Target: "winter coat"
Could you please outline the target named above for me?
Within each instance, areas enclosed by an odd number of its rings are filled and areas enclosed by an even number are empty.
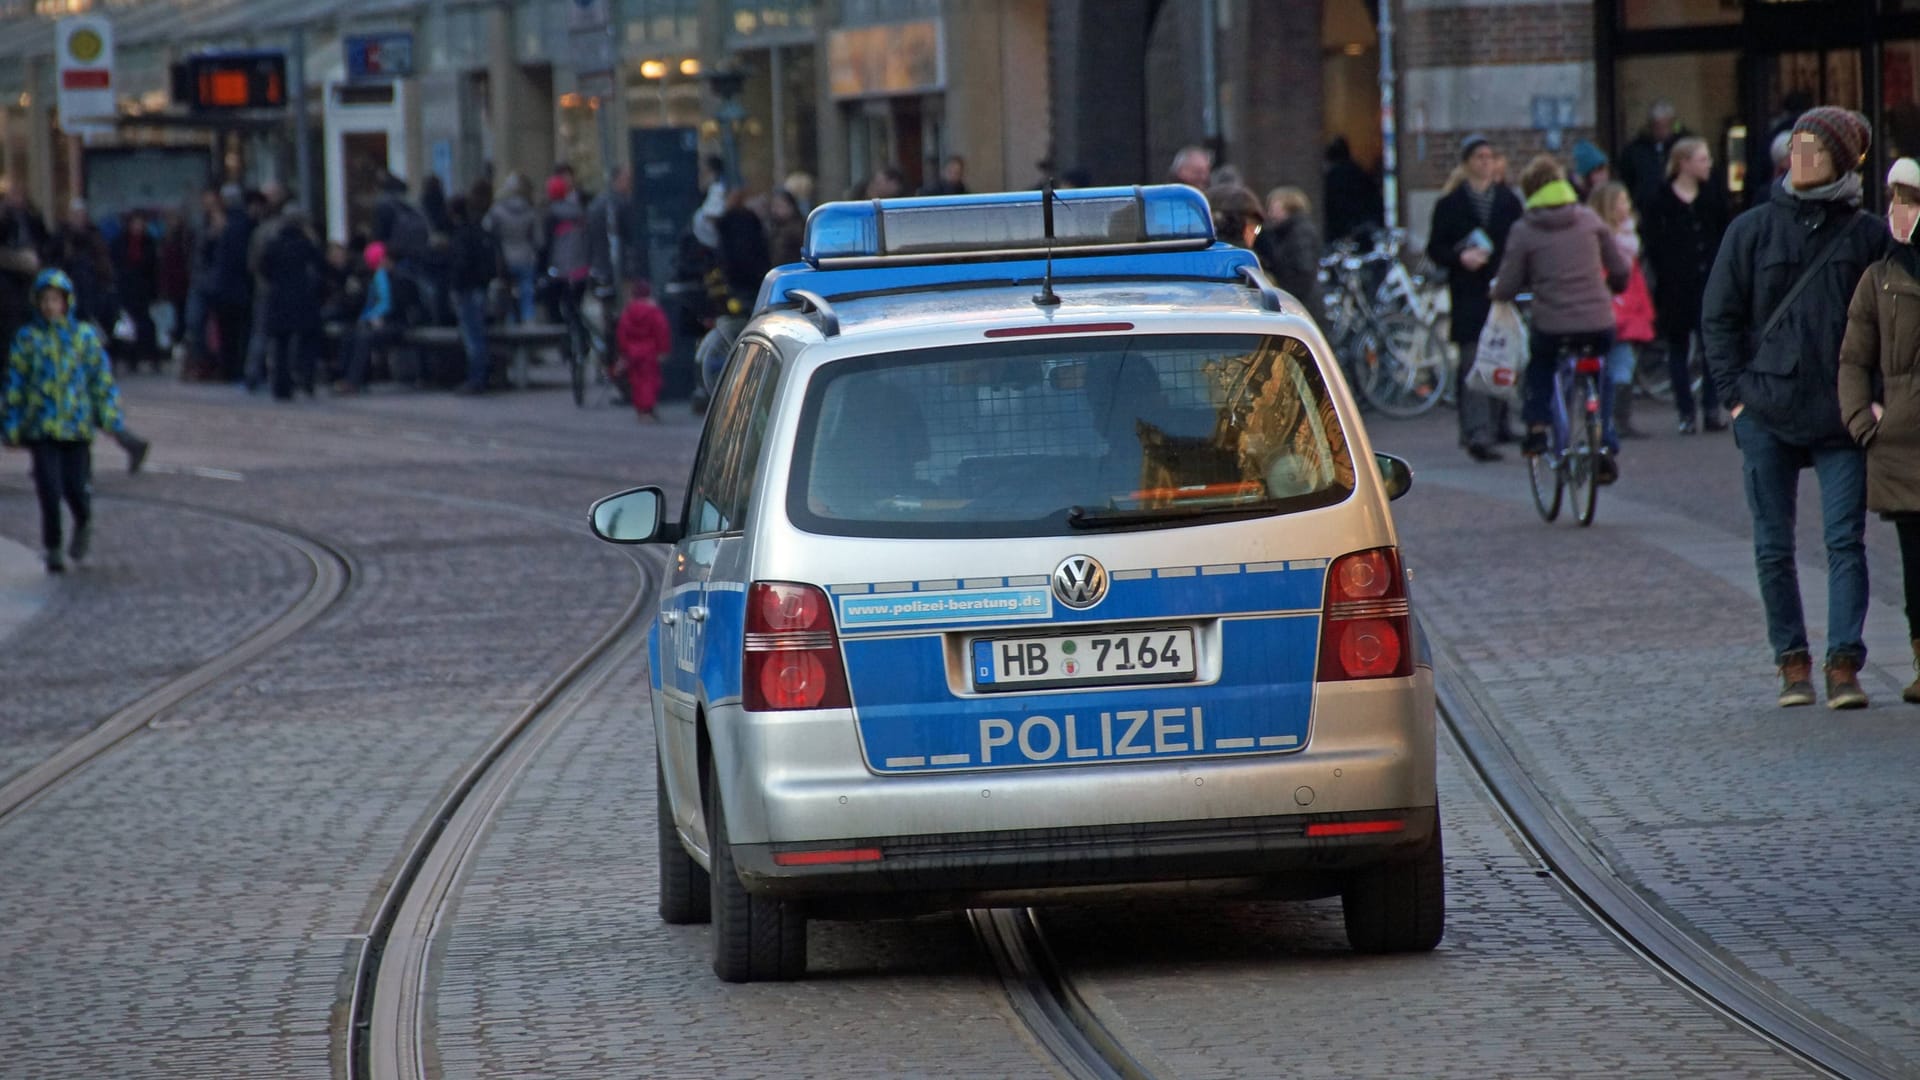
[[[591,275],[596,282],[612,283],[640,276],[636,266],[638,251],[632,240],[635,234],[633,200],[609,190],[598,195],[589,206],[584,224],[587,235],[587,250]],[[620,266],[614,266],[614,253],[617,246]]]
[[[157,298],[159,259],[157,242],[150,231],[122,231],[112,245],[116,280],[122,304],[143,311]]]
[[[91,441],[96,430],[117,430],[122,424],[118,390],[98,333],[92,325],[69,316],[53,322],[38,314],[15,335],[9,353],[5,383],[3,429],[5,443],[15,445],[46,441]],[[63,272],[49,269],[38,275],[32,289],[35,297],[48,287],[66,291],[71,309],[76,299],[72,283]]]
[[[617,329],[617,343],[621,356],[631,362],[649,358],[659,359],[669,353],[673,344],[666,316],[660,307],[649,300],[636,298],[627,305],[620,318]]]
[[[1263,229],[1253,247],[1264,269],[1276,286],[1294,296],[1318,322],[1322,320],[1321,289],[1318,280],[1320,244],[1316,231],[1310,222],[1294,216]]]
[[[737,207],[724,213],[716,224],[720,239],[720,257],[727,288],[732,296],[750,300],[757,294],[762,281],[772,264],[765,225],[753,211],[744,207]]]
[[[586,234],[584,230],[584,213],[577,194],[570,192],[567,196],[549,204],[547,212],[547,231],[550,242],[548,257],[549,268],[558,276],[568,281],[583,279],[588,272]]]
[[[1642,130],[1619,154],[1619,178],[1628,188],[1635,207],[1645,212],[1662,187],[1666,186],[1666,170],[1670,151],[1674,143],[1685,135],[1677,128],[1663,140],[1656,140],[1649,130]]]
[[[795,218],[784,221],[777,221],[769,226],[770,259],[776,267],[801,261],[801,253],[804,243],[805,228],[802,219]]]
[[[324,255],[304,228],[284,223],[261,254],[260,275],[267,288],[264,311],[265,330],[270,334],[281,335],[316,332],[321,328],[321,306],[319,301],[322,289]]]
[[[13,333],[32,320],[33,310],[29,295],[32,280],[40,270],[36,239],[28,227],[24,214],[17,214],[0,207],[0,336],[0,340],[11,341]]]
[[[510,195],[495,203],[487,212],[481,223],[499,246],[501,257],[510,271],[517,272],[537,268],[545,238],[540,215],[523,195]]]
[[[75,298],[70,315],[77,319],[107,326],[114,284],[113,264],[107,243],[99,229],[91,225],[80,228],[63,225],[54,238],[52,263],[67,274]]]
[[[1803,447],[1852,445],[1852,439],[1842,421],[1837,398],[1837,359],[1846,330],[1848,305],[1866,268],[1885,255],[1892,241],[1884,225],[1848,201],[1803,201],[1776,184],[1771,199],[1741,214],[1729,227],[1710,275],[1703,303],[1702,329],[1706,365],[1725,407],[1740,406],[1780,441]],[[1756,340],[1805,267],[1829,241],[1840,245],[1765,339]]]
[[[1920,280],[1892,258],[1873,263],[1861,279],[1848,310],[1848,322],[1839,357],[1837,389],[1840,414],[1855,441],[1867,449],[1867,506],[1882,513],[1920,513]],[[1875,401],[1883,403],[1884,415],[1876,421],[1870,408]]]
[[[480,225],[468,219],[455,225],[450,238],[449,258],[451,283],[456,290],[463,292],[486,289],[495,275],[495,256],[492,242]]]
[[[255,222],[245,211],[236,210],[229,213],[227,223],[218,240],[212,259],[213,286],[210,295],[216,305],[229,308],[246,306],[251,303],[253,283],[248,264],[248,255]]]
[[[159,244],[156,271],[157,298],[172,303],[184,303],[188,295],[191,281],[192,239],[185,226],[168,230]]]
[[[1578,204],[1570,185],[1561,180],[1540,190],[1529,203],[1525,216],[1512,230],[1492,293],[1493,299],[1511,301],[1520,293],[1533,293],[1530,321],[1533,329],[1550,334],[1587,334],[1614,329],[1612,294],[1626,289],[1633,269],[1606,224],[1591,210]]]
[[[1643,208],[1641,234],[1644,239],[1646,260],[1653,273],[1653,301],[1662,337],[1675,341],[1699,328],[1701,299],[1727,224],[1727,209],[1719,195],[1705,186],[1691,203],[1683,202],[1668,184],[1661,184]]]
[[[1492,255],[1480,271],[1466,271],[1459,259],[1469,235],[1481,225],[1475,216],[1465,183],[1435,203],[1427,250],[1430,260],[1447,271],[1450,300],[1450,337],[1454,343],[1471,346],[1477,343],[1491,307],[1489,288],[1503,262],[1511,227],[1523,216],[1524,208],[1518,197],[1502,185],[1493,186],[1495,198],[1489,222],[1484,228],[1493,245]]]

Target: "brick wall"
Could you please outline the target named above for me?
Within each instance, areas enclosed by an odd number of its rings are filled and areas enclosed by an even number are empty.
[[[1418,9],[1406,12],[1399,30],[1399,63],[1404,67],[1529,63],[1554,60],[1591,59],[1594,50],[1592,3],[1557,3],[1533,5]]]

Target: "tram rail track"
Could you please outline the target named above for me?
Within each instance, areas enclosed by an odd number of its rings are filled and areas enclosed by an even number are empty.
[[[355,963],[346,1026],[346,1061],[349,1080],[428,1077],[433,1050],[426,1037],[432,954],[449,909],[489,827],[528,768],[567,721],[646,643],[633,630],[654,594],[659,568],[653,561],[635,558],[642,580],[631,603],[599,637],[509,722],[467,767],[432,812],[403,857],[398,871],[376,908]],[[533,510],[527,516],[551,519]]]
[[[1851,1037],[1786,994],[1735,966],[1706,940],[1672,918],[1620,877],[1529,775],[1500,730],[1489,707],[1451,669],[1465,670],[1455,659],[1435,670],[1440,713],[1445,733],[1454,740],[1501,814],[1544,869],[1571,898],[1625,947],[1710,1008],[1823,1075],[1856,1080],[1893,1080],[1914,1075],[1912,1063]]]
[[[308,533],[260,519],[175,500],[116,494],[102,498],[142,504],[223,521],[268,533],[299,552],[312,565],[313,577],[306,591],[294,603],[224,651],[125,704],[47,758],[0,784],[0,825],[6,822],[79,772],[186,701],[288,641],[333,609],[357,577],[354,559],[345,549]]]

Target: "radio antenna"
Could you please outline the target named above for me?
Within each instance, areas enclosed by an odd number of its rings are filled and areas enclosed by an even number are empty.
[[[1043,200],[1043,226],[1046,243],[1046,257],[1045,270],[1041,290],[1032,299],[1035,304],[1042,307],[1058,306],[1062,301],[1053,290],[1051,280],[1055,230],[1053,206],[1055,181],[1053,177],[1049,176],[1042,190]]]

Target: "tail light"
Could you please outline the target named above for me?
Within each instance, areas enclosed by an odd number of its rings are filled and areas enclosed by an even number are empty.
[[[1397,548],[1385,547],[1348,554],[1334,561],[1329,570],[1322,626],[1318,680],[1324,682],[1411,676],[1414,662],[1410,645],[1410,610]]]
[[[828,597],[816,586],[777,582],[754,582],[748,590],[744,634],[743,699],[750,712],[846,707],[851,702]]]

